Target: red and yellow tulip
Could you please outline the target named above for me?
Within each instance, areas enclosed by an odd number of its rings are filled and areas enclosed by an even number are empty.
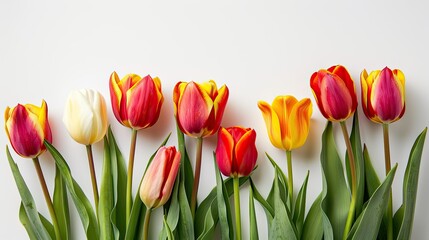
[[[181,156],[180,152],[173,146],[169,147],[161,147],[156,154],[146,172],[143,178],[140,189],[140,197],[149,210],[164,205],[169,198],[171,194],[173,187],[178,171],[180,164]]]
[[[367,118],[377,123],[390,123],[399,120],[403,115],[405,111],[405,77],[401,70],[395,69],[393,71],[387,67],[383,68],[385,69],[373,71],[368,75],[367,71],[363,70],[360,77],[361,78],[362,98],[362,104],[364,112]]]
[[[12,108],[7,107],[5,111],[5,125],[6,133],[14,150],[21,156],[27,158],[35,158],[45,151],[44,142],[45,138],[48,142],[52,142],[52,136],[48,118],[48,110],[46,102],[43,99],[41,107],[30,104],[24,104],[26,105],[18,104],[16,107]]]
[[[312,113],[312,104],[309,98],[305,98],[299,101],[293,96],[288,95],[286,96],[280,96],[276,97],[271,105],[263,101],[259,101],[258,105],[263,115],[265,121],[268,134],[271,142],[275,147],[288,151],[302,146],[305,142],[308,136],[309,130],[310,120]]]
[[[133,74],[129,74],[125,76],[120,80],[116,72],[111,73],[109,85],[111,100],[113,111],[116,118],[122,125],[137,130],[147,128],[155,124],[158,119],[163,101],[163,95],[161,91],[161,83],[159,77],[152,78],[148,75],[142,79],[139,75]]]
[[[335,65],[326,70],[322,69],[312,74],[310,81],[310,85],[321,113],[327,119],[331,121],[344,121],[353,115],[357,107],[357,98],[354,83],[349,73],[345,67],[340,65]]]
[[[201,84],[193,82],[178,82],[174,88],[173,97],[176,120],[180,129],[187,135],[194,137],[204,137],[212,135],[218,131],[229,95],[229,89],[224,85],[218,90],[215,81],[211,80]]]
[[[226,176],[237,177],[248,176],[255,166],[258,155],[255,143],[256,137],[256,133],[253,129],[240,127],[236,126],[237,127],[223,128],[221,127],[218,133],[218,141],[216,151],[216,160],[220,171]]]

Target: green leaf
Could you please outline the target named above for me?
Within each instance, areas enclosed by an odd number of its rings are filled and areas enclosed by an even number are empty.
[[[167,222],[165,216],[163,219],[163,227],[165,230],[167,234],[167,239],[169,240],[173,240],[174,238],[173,234]]]
[[[284,173],[275,161],[266,153],[266,155],[269,160],[278,174],[281,182],[279,186],[280,186],[280,193],[281,199],[285,202],[287,206],[286,206],[288,211],[292,212],[292,210],[290,206],[292,206],[292,203],[290,203],[290,199],[288,196],[288,188],[287,190],[288,183],[286,175]],[[273,207],[273,191],[274,181],[271,190],[267,199],[267,200]]]
[[[302,232],[301,239],[306,240],[321,240],[323,236],[323,231],[322,210],[321,204],[322,200],[322,194],[320,194],[315,200],[310,208],[310,209],[305,220]]]
[[[180,208],[178,198],[178,192],[180,179],[180,175],[178,173],[173,189],[170,199],[170,205],[168,209],[163,209],[166,213],[167,217],[166,218],[166,222],[168,226],[169,229],[166,229],[166,225],[164,223],[159,239],[167,239],[168,237],[169,232],[167,231],[170,231],[174,234],[172,229],[176,229],[179,220]]]
[[[278,172],[276,168],[276,173],[274,179],[274,198],[273,196],[274,203],[274,207],[275,213],[274,218],[269,227],[269,239],[283,239],[292,240],[297,239],[296,233],[295,231],[289,215],[286,210],[286,207],[284,203],[281,198],[280,193],[279,181]]]
[[[356,175],[357,190],[356,195],[356,201],[355,216],[359,216],[362,210],[364,201],[365,187],[365,171],[364,158],[362,152],[362,146],[359,127],[358,113],[355,112],[353,120],[353,125],[352,130],[350,136],[350,140],[352,148],[355,161]],[[349,186],[351,186],[351,177],[349,165],[348,154],[346,154],[346,166]]]
[[[179,189],[179,199],[180,213],[178,229],[179,231],[179,239],[195,239],[194,234],[194,224],[192,215],[187,196],[185,188],[185,182],[183,178],[180,182]]]
[[[304,224],[305,213],[306,209],[306,196],[307,186],[309,175],[309,171],[307,171],[307,174],[305,179],[298,194],[295,204],[295,207],[293,217],[293,221],[295,225],[297,232],[297,238],[300,239],[302,233],[302,229]]]
[[[272,206],[267,202],[259,192],[253,182],[251,178],[249,178],[250,182],[250,184],[253,194],[254,198],[261,204],[266,214],[268,225],[270,225],[274,217],[274,210]]]
[[[323,180],[323,188],[326,193],[325,197],[322,200],[322,209],[326,216],[322,216],[325,228],[329,233],[329,224],[331,225],[333,231],[334,239],[342,239],[350,204],[350,192],[345,181],[344,175],[344,171],[335,143],[333,133],[332,123],[328,121],[327,125],[322,136],[322,145],[321,160]],[[329,219],[329,223],[325,220]],[[324,234],[328,234],[326,230]]]
[[[51,222],[47,219],[41,214],[39,212],[39,216],[42,223],[45,228],[53,240],[54,238],[55,240],[55,231],[54,227]]]
[[[367,147],[364,145],[363,155],[364,155],[365,166],[366,190],[368,198],[369,199],[380,185],[381,184],[377,174],[372,164]]]
[[[82,224],[85,232],[88,239],[99,239],[99,230],[97,220],[93,209],[90,202],[79,185],[77,183],[72,176],[68,165],[65,160],[59,152],[49,142],[45,141],[45,145],[46,147],[53,157],[68,190],[81,219]]]
[[[384,214],[387,208],[388,204],[390,191],[391,187],[397,167],[397,163],[389,173],[384,181],[377,189],[371,197],[366,207],[356,221],[351,230],[348,236],[348,239],[358,240],[363,239],[376,239],[378,234],[379,228]]]
[[[63,178],[62,178],[58,167],[56,167],[55,176],[55,182],[53,198],[53,204],[55,211],[57,219],[59,229],[60,233],[60,238],[65,240],[69,239],[70,219],[69,213],[68,200],[66,188]]]
[[[406,169],[403,182],[403,204],[404,208],[403,213],[402,224],[397,237],[398,240],[403,239],[410,239],[411,237],[415,209],[419,175],[420,165],[427,129],[426,127],[422,132],[417,138],[411,150]]]
[[[109,148],[111,159],[111,167],[113,190],[113,208],[111,214],[111,221],[113,225],[114,234],[116,239],[124,239],[126,232],[126,189],[127,175],[125,163],[125,160],[117,144],[111,128],[109,126],[108,132],[108,136]]]
[[[113,229],[110,217],[111,213],[113,209],[113,202],[114,198],[113,193],[114,189],[113,188],[112,176],[111,165],[111,159],[109,145],[107,138],[108,137],[104,137],[104,159],[103,163],[101,183],[100,192],[100,198],[98,212],[98,216],[100,231],[100,238],[103,239],[110,240],[114,239]]]
[[[6,147],[6,152],[9,164],[17,186],[25,213],[25,215],[21,214],[20,210],[20,221],[24,220],[25,224],[24,227],[25,227],[30,238],[34,236],[37,239],[51,239],[49,234],[43,225],[40,219],[39,214],[36,208],[36,205],[30,191],[27,186],[21,174],[17,165],[14,161],[7,146]]]
[[[404,216],[404,205],[402,204],[398,210],[396,212],[393,218],[393,223],[394,239],[397,239],[398,234],[400,230]]]
[[[259,238],[257,222],[256,214],[255,210],[254,197],[253,191],[251,186],[249,189],[249,222],[250,230],[249,228],[250,234],[250,240],[258,240]]]
[[[20,221],[26,230],[28,235],[31,240],[37,240],[36,234],[34,230],[34,229],[31,228],[29,221],[30,221],[25,210],[23,205],[21,201],[20,206],[19,213],[19,217]],[[55,239],[55,233],[53,225],[44,217],[39,212],[39,215],[41,222],[51,238],[51,239]]]
[[[222,239],[233,239],[234,237],[234,232],[232,228],[233,224],[232,225],[231,208],[229,202],[229,198],[226,192],[225,186],[220,172],[218,167],[216,163],[216,156],[214,156],[214,165],[216,177],[217,200],[218,205],[219,217],[221,232]]]
[[[178,143],[178,147],[181,154],[181,171],[183,175],[184,183],[187,196],[189,203],[191,198],[194,179],[194,175],[191,163],[190,164],[190,159],[186,149],[185,141],[183,132],[181,132],[177,124],[176,128],[177,130]]]

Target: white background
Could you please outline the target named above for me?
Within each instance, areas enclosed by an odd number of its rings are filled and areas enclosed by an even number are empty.
[[[110,74],[115,70],[121,76],[133,72],[142,75],[160,76],[165,98],[159,121],[151,129],[139,131],[134,182],[139,180],[148,158],[169,132],[174,131],[169,144],[176,145],[175,124],[173,116],[172,91],[176,82],[193,80],[199,82],[215,79],[219,86],[226,84],[231,91],[222,126],[240,125],[256,129],[259,155],[259,167],[254,174],[254,181],[264,196],[268,193],[274,171],[263,153],[268,151],[286,172],[285,154],[273,147],[269,141],[257,101],[264,100],[271,103],[275,96],[290,94],[299,98],[310,97],[314,107],[309,138],[303,147],[293,152],[293,168],[296,193],[304,178],[306,171],[310,170],[307,205],[310,205],[321,190],[321,173],[319,161],[321,134],[326,123],[316,105],[309,86],[309,78],[314,71],[337,64],[346,65],[356,83],[357,92],[360,97],[359,74],[365,68],[369,71],[386,67],[402,69],[406,77],[407,109],[403,119],[391,125],[392,162],[399,164],[393,187],[395,210],[401,203],[402,180],[409,151],[415,138],[428,124],[428,77],[429,35],[427,5],[422,1],[300,1],[263,2],[247,1],[217,1],[213,3],[198,1],[151,2],[71,1],[67,3],[56,1],[25,1],[17,0],[0,2],[0,68],[1,72],[0,109],[20,103],[32,103],[40,105],[42,98],[47,101],[55,145],[67,159],[74,176],[92,200],[92,195],[88,168],[84,147],[74,142],[68,135],[62,123],[63,109],[67,95],[72,89],[91,88],[102,92],[108,104],[109,119],[124,155],[128,156],[130,130],[120,125],[113,116],[110,105],[108,83]],[[26,232],[18,220],[19,195],[3,149],[0,155],[0,235],[2,239],[26,239]],[[429,196],[428,151],[424,150],[422,160],[413,235],[413,239],[425,239],[429,232],[427,225],[429,210],[425,205]],[[381,127],[366,120],[359,105],[362,136],[371,153],[374,164],[380,176],[384,173]],[[215,185],[212,156],[217,137],[205,139],[201,183],[199,197],[200,202]],[[39,210],[49,218],[48,213],[31,160],[23,159],[12,153],[34,196]],[[54,164],[49,154],[42,154],[41,162],[51,193],[53,189]],[[248,238],[248,186],[241,189],[244,239]],[[73,239],[84,239],[79,218],[71,203]],[[265,216],[260,205],[256,203],[260,236],[263,240],[267,235]],[[157,236],[162,212],[157,210],[152,221],[151,237]],[[98,177],[101,173],[102,143],[94,145]],[[338,148],[342,157],[346,151],[337,125],[335,126]],[[187,143],[193,159],[195,140],[191,139]],[[2,150],[8,142],[6,134],[0,134]]]

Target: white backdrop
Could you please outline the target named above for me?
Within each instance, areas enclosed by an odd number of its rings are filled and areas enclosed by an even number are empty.
[[[126,159],[128,155],[130,131],[117,122],[111,111],[108,87],[109,76],[114,70],[121,76],[131,72],[142,75],[150,74],[161,78],[165,102],[158,123],[151,128],[139,131],[134,183],[139,180],[148,158],[169,132],[174,132],[169,144],[176,144],[175,127],[172,102],[172,90],[177,81],[206,81],[213,78],[219,85],[226,84],[231,91],[222,126],[240,125],[257,129],[258,167],[253,180],[266,197],[273,177],[273,169],[265,157],[264,151],[270,153],[286,171],[285,154],[270,144],[262,117],[257,105],[258,99],[270,102],[278,95],[292,94],[299,98],[310,97],[314,107],[310,135],[305,146],[293,152],[295,192],[303,181],[306,171],[310,170],[307,205],[311,204],[322,188],[319,158],[321,145],[320,141],[325,122],[316,105],[309,86],[309,78],[314,71],[337,64],[346,65],[356,83],[358,95],[360,95],[359,73],[365,68],[369,71],[387,66],[402,69],[406,77],[407,110],[402,120],[391,125],[392,161],[400,163],[393,186],[394,204],[395,210],[401,203],[402,180],[409,151],[415,138],[429,123],[427,58],[429,51],[428,5],[422,1],[313,1],[271,1],[216,1],[212,3],[197,1],[145,2],[141,1],[116,3],[111,1],[27,1],[18,0],[0,2],[0,65],[2,81],[0,109],[20,103],[40,104],[42,99],[47,100],[54,143],[67,159],[73,174],[92,200],[91,187],[85,149],[69,137],[62,123],[63,109],[67,95],[72,89],[91,88],[100,91],[108,103],[110,122]],[[3,149],[0,155],[0,235],[2,239],[26,239],[26,232],[17,218],[20,198]],[[429,196],[428,148],[423,152],[414,226],[413,239],[426,239],[429,233],[427,225],[429,210],[425,205]],[[370,151],[376,168],[381,176],[384,172],[381,127],[366,120],[359,105],[362,136]],[[215,136],[205,140],[199,200],[203,199],[215,184],[212,155],[215,145]],[[49,217],[32,162],[13,154],[35,198],[38,208],[45,216]],[[40,158],[51,193],[53,189],[54,163],[47,153]],[[248,237],[248,187],[241,189],[244,240]],[[83,232],[76,211],[71,206],[73,239],[83,239]],[[267,234],[265,216],[261,207],[256,203],[261,239]],[[95,162],[99,177],[101,171],[102,145],[95,144]],[[152,224],[151,236],[155,236],[159,230],[155,221],[161,221],[161,211],[156,211]],[[338,147],[343,157],[345,149],[341,136],[337,134]],[[188,140],[189,152],[193,158],[195,141]],[[9,143],[5,134],[1,134],[0,147]]]

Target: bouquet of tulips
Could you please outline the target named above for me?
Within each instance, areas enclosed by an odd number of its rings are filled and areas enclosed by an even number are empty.
[[[368,73],[364,70],[361,75],[362,108],[367,118],[382,125],[383,132],[386,175],[380,178],[372,166],[368,148],[362,143],[356,111],[358,103],[354,82],[345,67],[339,65],[313,73],[309,81],[318,107],[327,122],[323,135],[320,159],[323,187],[319,196],[309,205],[306,198],[309,173],[296,194],[294,189],[291,151],[304,145],[310,130],[312,104],[309,98],[298,100],[291,95],[277,96],[271,105],[262,100],[258,102],[271,144],[286,152],[287,174],[282,171],[277,161],[266,153],[266,157],[273,166],[274,176],[268,196],[262,196],[251,176],[257,169],[258,150],[256,144],[256,133],[254,129],[240,126],[220,126],[230,91],[226,85],[218,88],[215,82],[178,82],[173,89],[174,112],[177,125],[177,144],[167,146],[169,136],[153,151],[138,187],[138,193],[133,193],[133,171],[137,131],[153,126],[157,121],[164,101],[160,79],[129,74],[120,79],[116,72],[111,73],[109,85],[112,110],[119,123],[131,130],[131,141],[128,156],[124,157],[109,126],[105,99],[95,90],[83,90],[72,92],[67,100],[63,121],[71,137],[86,148],[93,192],[91,197],[83,191],[64,157],[55,147],[49,123],[47,103],[43,101],[41,107],[30,104],[16,106],[5,110],[5,128],[12,147],[19,156],[33,160],[50,215],[50,220],[38,212],[36,204],[8,148],[6,153],[21,199],[19,218],[31,239],[70,239],[74,235],[71,231],[69,201],[71,200],[79,216],[87,239],[152,239],[149,233],[152,212],[163,208],[162,230],[156,236],[160,239],[213,239],[219,234],[222,239],[242,239],[240,196],[240,187],[247,184],[249,193],[249,239],[362,239],[410,239],[412,229],[421,157],[427,128],[419,135],[411,149],[403,181],[403,197],[401,207],[395,211],[392,206],[392,185],[397,167],[390,164],[389,125],[402,117],[405,111],[405,76],[400,70],[386,68]],[[213,152],[216,185],[204,199],[197,200],[204,138],[217,135],[217,145]],[[56,166],[53,194],[49,193],[39,159],[46,149],[51,154]],[[102,140],[104,145],[101,183],[99,188],[93,158],[92,145]],[[336,122],[340,125],[347,150],[343,164],[335,143],[333,126]],[[259,234],[255,206],[255,201],[264,209],[268,225],[268,233]],[[186,147],[190,141],[195,141],[195,158],[189,156]],[[353,117],[350,135],[346,122]],[[231,207],[229,199],[233,196],[235,205]]]

